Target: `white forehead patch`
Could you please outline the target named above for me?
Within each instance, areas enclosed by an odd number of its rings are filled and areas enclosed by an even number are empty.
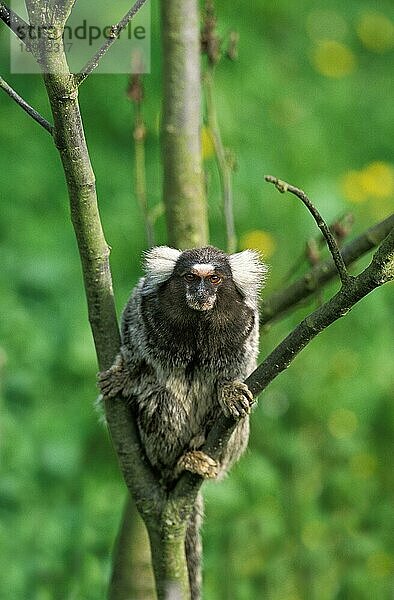
[[[213,273],[215,269],[215,266],[209,263],[196,263],[191,267],[191,271],[197,275],[204,277],[209,275]]]

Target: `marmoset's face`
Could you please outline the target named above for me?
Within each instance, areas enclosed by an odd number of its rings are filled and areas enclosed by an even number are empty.
[[[211,264],[197,264],[193,265],[188,269],[181,273],[184,283],[186,291],[186,302],[189,308],[200,311],[204,311],[211,310],[214,306],[216,301],[218,289],[221,287],[226,276],[220,269]]]
[[[223,321],[227,321],[231,315],[238,312],[239,306],[243,299],[241,294],[236,287],[233,278],[232,270],[229,263],[228,256],[218,249],[209,247],[185,250],[179,257],[168,280],[160,288],[159,293],[160,303],[169,319],[189,320],[191,316],[190,311],[194,312],[196,316],[204,314],[208,316],[210,312]]]
[[[146,264],[147,276],[143,281],[142,294],[144,305],[152,304],[151,309],[158,313],[163,324],[167,321],[183,328],[189,328],[189,334],[194,335],[193,328],[205,323],[213,324],[219,328],[228,327],[235,323],[248,312],[257,310],[257,297],[262,284],[266,268],[256,253],[250,250],[228,255],[217,248],[210,246],[191,249],[182,252],[168,247],[154,247],[146,254]]]

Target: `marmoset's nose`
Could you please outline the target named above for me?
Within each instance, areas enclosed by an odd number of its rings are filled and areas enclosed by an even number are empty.
[[[202,280],[199,285],[197,289],[196,295],[199,300],[205,300],[209,297],[210,293],[204,281],[205,280]]]

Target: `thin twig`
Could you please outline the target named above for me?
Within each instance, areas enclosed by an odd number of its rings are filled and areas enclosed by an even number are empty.
[[[263,300],[260,309],[260,324],[263,326],[279,318],[290,310],[297,307],[301,301],[307,299],[314,294],[327,283],[332,280],[337,273],[337,269],[331,258],[329,258],[315,266],[301,277],[288,286],[275,292]],[[353,263],[370,250],[379,245],[381,241],[385,238],[394,226],[394,213],[384,220],[374,225],[352,241],[345,245],[341,250],[342,258],[347,266]]]
[[[311,213],[327,242],[328,247],[331,253],[342,283],[345,286],[349,281],[350,277],[347,271],[346,266],[341,255],[337,244],[334,237],[330,231],[326,223],[318,211],[309,199],[304,191],[273,176],[265,176],[266,181],[274,184],[277,189],[282,193],[289,192],[298,197],[305,205]]]
[[[147,200],[146,179],[145,156],[145,142],[146,130],[142,115],[141,106],[137,103],[136,110],[134,132],[133,132],[135,144],[135,173],[136,195],[144,221],[146,238],[148,247],[154,247],[154,231]]]
[[[329,229],[333,234],[340,248],[342,248],[345,239],[349,234],[354,221],[352,213],[344,213],[344,214],[331,223],[329,225]],[[285,285],[296,276],[297,272],[306,260],[306,255],[305,250],[295,261],[281,278],[281,285]],[[315,244],[318,248],[326,243],[324,237],[320,235],[316,235],[315,237],[311,238],[307,244]],[[335,267],[335,273],[337,272]]]
[[[0,2],[0,18],[21,41],[26,44],[26,36],[29,26],[29,25],[23,18],[18,15],[3,2]]]
[[[145,153],[146,128],[145,126],[142,107],[144,96],[144,89],[142,79],[140,74],[136,73],[131,75],[127,91],[127,95],[134,105],[134,124],[133,133],[135,153],[135,181],[136,195],[144,221],[146,240],[149,248],[155,246],[154,233],[154,225],[148,205],[147,194],[146,176]]]
[[[148,0],[137,0],[133,6],[116,25],[112,26],[110,34],[106,41],[85,65],[78,74],[75,75],[75,80],[78,86],[97,68],[101,59],[112,45],[118,38],[121,32],[126,28],[128,24],[147,1]]]
[[[26,102],[0,75],[0,88],[4,90],[24,111],[46,130],[52,135],[53,133],[53,125],[48,122],[45,118]]]
[[[209,64],[203,80],[205,86],[206,100],[207,120],[210,132],[212,135],[218,169],[221,183],[224,214],[226,227],[227,241],[227,252],[232,254],[236,249],[237,243],[237,239],[235,230],[233,208],[232,175],[232,169],[229,163],[222,140],[217,117],[214,95],[214,65]]]
[[[222,140],[217,114],[214,89],[214,82],[215,68],[221,59],[222,54],[221,49],[221,40],[217,32],[217,22],[213,0],[206,0],[201,35],[201,49],[202,53],[207,55],[207,62],[206,71],[203,78],[203,83],[206,101],[206,110],[207,122],[214,146],[216,162],[220,179],[227,240],[227,252],[231,253],[236,250],[237,242],[234,220],[233,207],[232,172],[233,170],[225,150]]]

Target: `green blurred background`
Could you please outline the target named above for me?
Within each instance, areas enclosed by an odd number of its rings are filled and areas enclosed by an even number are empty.
[[[96,361],[88,323],[79,262],[69,215],[63,172],[50,138],[3,93],[0,97],[0,254],[0,360],[1,378],[0,469],[0,597],[10,599],[104,599],[110,566],[110,554],[126,493],[108,438],[94,411]],[[253,416],[249,450],[224,483],[205,485],[205,599],[214,600],[390,599],[393,591],[393,364],[393,292],[388,285],[369,296],[348,315],[319,336],[267,390]],[[264,250],[271,270],[265,295],[279,287],[316,228],[303,206],[290,196],[281,196],[262,179],[270,172],[306,190],[329,222],[350,210],[355,218],[352,237],[392,212],[394,185],[392,146],[394,135],[392,101],[393,18],[391,1],[297,2],[260,0],[253,3],[218,3],[219,31],[225,39],[233,29],[240,33],[238,61],[222,60],[216,72],[216,98],[224,142],[236,156],[237,170],[234,176],[235,216],[241,247],[256,246]],[[82,87],[80,97],[86,133],[97,180],[100,207],[111,256],[117,305],[120,311],[140,273],[140,257],[145,247],[142,218],[134,194],[133,106],[126,96],[127,76],[93,75]],[[152,69],[144,79],[148,192],[150,206],[160,203],[161,181],[159,134],[161,85],[158,5],[152,2]],[[39,76],[8,75],[8,32],[0,26],[0,73],[34,106],[50,119],[48,103]],[[208,132],[204,131],[203,143],[210,203],[211,242],[222,247],[225,243],[217,174]],[[261,357],[265,356],[310,308],[304,307],[275,325],[261,337]],[[156,225],[157,242],[166,243],[163,216]],[[356,272],[369,260],[363,259],[352,272]]]

